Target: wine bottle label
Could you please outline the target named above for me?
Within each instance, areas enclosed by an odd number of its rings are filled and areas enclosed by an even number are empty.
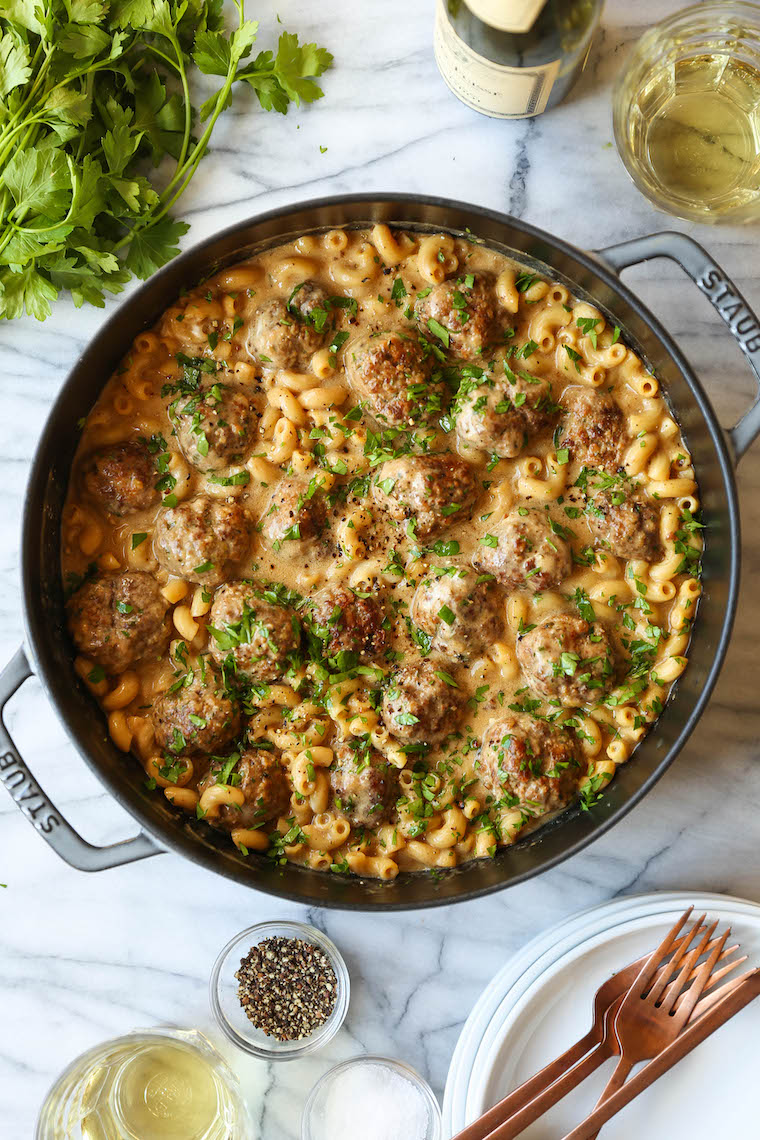
[[[438,0],[434,39],[435,58],[440,72],[448,87],[463,103],[477,111],[493,117],[509,119],[536,116],[544,111],[552,88],[560,70],[560,58],[539,66],[521,68],[504,66],[487,59],[476,52],[457,35],[446,15],[445,0]]]
[[[502,31],[514,33],[524,33],[530,30],[545,4],[547,0],[463,0],[475,16],[488,25]]]

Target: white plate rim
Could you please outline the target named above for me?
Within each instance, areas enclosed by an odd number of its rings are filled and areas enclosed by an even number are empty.
[[[676,913],[689,905],[730,915],[760,919],[760,906],[751,900],[714,893],[694,891],[658,891],[610,900],[579,912],[532,939],[498,972],[483,992],[466,1022],[454,1051],[445,1089],[443,1111],[446,1134],[453,1135],[466,1125],[474,1100],[472,1089],[477,1086],[476,1070],[488,1073],[488,1054],[493,1051],[505,1020],[542,973],[588,942],[608,936],[613,929],[663,913]]]
[[[514,995],[521,993],[527,983],[527,972],[534,963],[546,955],[548,961],[553,960],[552,951],[562,943],[562,936],[601,909],[599,903],[570,916],[533,938],[501,968],[483,992],[466,1022],[454,1051],[445,1088],[443,1110],[445,1122],[451,1133],[455,1131],[453,1121],[464,1118],[467,1087],[480,1042],[488,1026],[497,1015],[498,1009]],[[611,911],[626,910],[637,896],[626,896],[603,905]]]
[[[652,910],[645,914],[630,914],[614,926],[581,941],[565,953],[559,955],[556,959],[541,975],[540,986],[536,978],[510,1007],[503,1020],[491,1023],[496,1027],[479,1052],[468,1083],[465,1110],[467,1118],[474,1118],[483,1111],[485,1087],[492,1071],[494,1058],[501,1046],[505,1037],[518,1020],[525,1008],[535,997],[539,989],[551,984],[554,977],[577,960],[586,956],[612,936],[626,935],[651,926],[653,919],[678,917],[679,907],[665,910]],[[709,909],[711,915],[735,920],[742,919],[760,929],[760,907],[755,905],[750,909],[740,910],[736,903],[724,906],[717,902],[711,902]]]
[[[523,991],[527,972],[531,965],[546,955],[547,961],[553,960],[552,952],[562,943],[562,936],[576,927],[582,937],[582,922],[587,918],[593,921],[600,912],[608,913],[611,921],[617,912],[626,910],[644,896],[632,895],[593,905],[562,920],[526,943],[497,973],[480,996],[466,1022],[453,1053],[444,1093],[443,1112],[445,1124],[451,1133],[455,1132],[454,1121],[464,1118],[464,1099],[480,1041],[487,1027],[503,1004]],[[457,1130],[465,1125],[459,1124]]]

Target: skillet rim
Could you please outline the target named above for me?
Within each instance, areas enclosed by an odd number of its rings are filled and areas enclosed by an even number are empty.
[[[554,868],[601,837],[634,808],[674,762],[704,712],[724,662],[737,609],[741,558],[739,506],[734,468],[725,435],[706,392],[688,360],[660,322],[603,259],[518,218],[487,208],[448,198],[407,193],[368,193],[313,198],[272,209],[229,225],[187,249],[134,290],[103,323],[70,370],[48,414],[33,457],[24,498],[20,565],[25,639],[32,668],[74,747],[100,782],[149,836],[168,850],[248,888],[292,902],[332,909],[387,911],[424,909],[477,899],[518,884]],[[381,890],[361,901],[325,898],[309,890],[312,873],[300,868],[304,890],[279,889],[273,882],[249,880],[242,865],[225,860],[213,849],[169,822],[153,820],[148,824],[135,791],[118,783],[90,754],[74,730],[57,696],[44,658],[45,632],[51,637],[35,592],[40,561],[39,522],[49,468],[48,453],[56,448],[57,423],[71,391],[88,362],[109,335],[123,327],[143,297],[205,254],[207,262],[213,262],[213,251],[239,233],[309,211],[338,208],[367,210],[351,222],[369,221],[373,213],[395,205],[456,211],[498,226],[517,231],[572,260],[599,279],[643,321],[676,366],[694,398],[717,454],[728,522],[729,556],[726,605],[711,663],[700,692],[673,743],[648,777],[622,802],[561,851],[533,866],[482,886],[460,886],[449,894],[435,895],[436,881],[426,876],[432,896],[425,899],[383,901]],[[393,881],[401,889],[408,876]],[[353,886],[363,881],[351,878]],[[422,876],[414,877],[419,887]]]

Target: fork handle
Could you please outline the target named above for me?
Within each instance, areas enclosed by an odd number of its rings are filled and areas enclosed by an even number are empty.
[[[483,1115],[455,1135],[452,1140],[490,1140],[490,1135],[493,1129],[531,1101],[551,1085],[561,1076],[579,1062],[599,1040],[598,1032],[593,1026],[587,1034],[570,1047],[561,1055],[515,1089]]]
[[[603,1092],[595,1106],[595,1110],[599,1107],[623,1086],[635,1063],[634,1061],[621,1057]],[[588,1140],[597,1140],[601,1128],[591,1136]]]
[[[508,1118],[501,1123],[485,1136],[482,1140],[514,1140],[520,1133],[541,1116],[598,1068],[611,1054],[610,1045],[604,1041],[599,1044],[578,1063],[568,1070],[541,1093]]]

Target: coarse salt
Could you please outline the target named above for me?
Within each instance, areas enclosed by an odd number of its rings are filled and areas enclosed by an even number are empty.
[[[356,1140],[357,1135],[366,1140],[427,1140],[430,1123],[430,1110],[423,1093],[408,1079],[383,1064],[370,1061],[353,1065],[337,1074],[330,1085],[322,1107],[315,1121],[314,1140]]]

